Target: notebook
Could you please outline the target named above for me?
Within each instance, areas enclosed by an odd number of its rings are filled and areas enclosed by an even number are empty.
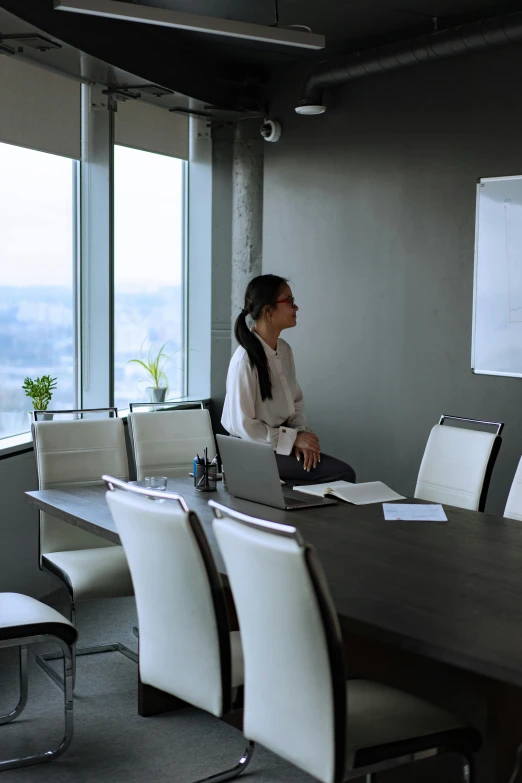
[[[335,482],[311,485],[304,485],[294,486],[293,489],[297,491],[317,496],[331,496],[356,505],[362,505],[374,503],[380,503],[404,499],[404,496],[399,495],[383,483],[378,481],[356,484],[344,481],[333,481]]]

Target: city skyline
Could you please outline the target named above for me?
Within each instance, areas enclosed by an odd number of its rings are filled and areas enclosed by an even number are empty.
[[[45,287],[46,301],[42,301],[42,290],[39,286],[0,287],[0,438],[29,430],[29,421],[27,414],[31,409],[31,402],[21,388],[26,375],[33,379],[47,373],[59,380],[50,408],[73,409],[75,392],[72,289],[65,286]],[[158,349],[164,341],[162,335],[170,334],[165,352],[174,355],[165,368],[172,397],[182,392],[182,355],[174,353],[182,348],[181,307],[176,307],[176,302],[181,303],[181,287],[163,287],[160,297],[156,294],[119,292],[115,330],[115,406],[127,409],[129,402],[147,401],[146,385],[150,385],[143,370],[137,365],[128,363],[131,358],[139,358],[144,337]],[[133,324],[133,331],[127,328],[128,322]]]

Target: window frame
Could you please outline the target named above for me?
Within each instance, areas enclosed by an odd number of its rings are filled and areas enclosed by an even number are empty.
[[[75,383],[74,388],[74,408],[78,410],[81,393],[81,160],[75,160],[73,168],[73,237],[73,341],[74,351],[73,362]]]
[[[114,401],[114,342],[115,338],[114,255],[114,151],[115,143],[114,115],[118,105],[113,97],[103,93],[103,85],[81,84],[81,160],[70,159],[73,166],[72,186],[73,190],[72,208],[73,364],[74,393],[71,403],[76,409],[113,406]],[[182,192],[181,327],[182,373],[181,396],[208,397],[210,384],[210,355],[206,344],[210,339],[210,328],[206,329],[210,313],[211,258],[210,250],[211,230],[211,140],[209,131],[199,122],[191,121],[189,129],[191,152],[188,160],[182,159]],[[22,432],[0,437],[0,453],[19,447],[18,441],[30,441],[30,427]],[[204,204],[203,214],[190,206],[196,200]],[[190,348],[191,338],[196,341],[198,348]],[[9,440],[17,441],[12,447]]]

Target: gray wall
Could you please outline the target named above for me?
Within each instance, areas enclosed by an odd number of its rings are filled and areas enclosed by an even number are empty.
[[[503,444],[492,482],[487,510],[501,513],[522,447],[522,385],[520,379],[472,375],[470,368],[476,182],[479,177],[522,174],[522,109],[515,86],[522,64],[522,51],[500,51],[354,82],[336,96],[327,115],[301,118],[292,111],[300,92],[300,81],[291,79],[272,106],[271,116],[284,122],[281,142],[265,146],[263,269],[290,277],[300,309],[297,329],[283,335],[292,343],[311,427],[320,435],[323,449],[352,463],[360,480],[381,479],[403,494],[412,494],[428,431],[442,413],[506,422]]]
[[[25,593],[34,597],[41,597],[59,587],[58,581],[39,571],[38,564],[38,513],[35,508],[26,504],[24,500],[24,492],[38,489],[34,451],[0,459],[0,496],[1,500],[0,523],[0,591]]]

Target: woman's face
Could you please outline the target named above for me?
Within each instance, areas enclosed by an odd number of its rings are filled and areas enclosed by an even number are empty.
[[[277,298],[277,302],[276,306],[271,313],[271,322],[273,326],[281,330],[296,326],[296,314],[298,309],[297,305],[293,302],[293,295],[290,286],[286,284],[281,290]]]

